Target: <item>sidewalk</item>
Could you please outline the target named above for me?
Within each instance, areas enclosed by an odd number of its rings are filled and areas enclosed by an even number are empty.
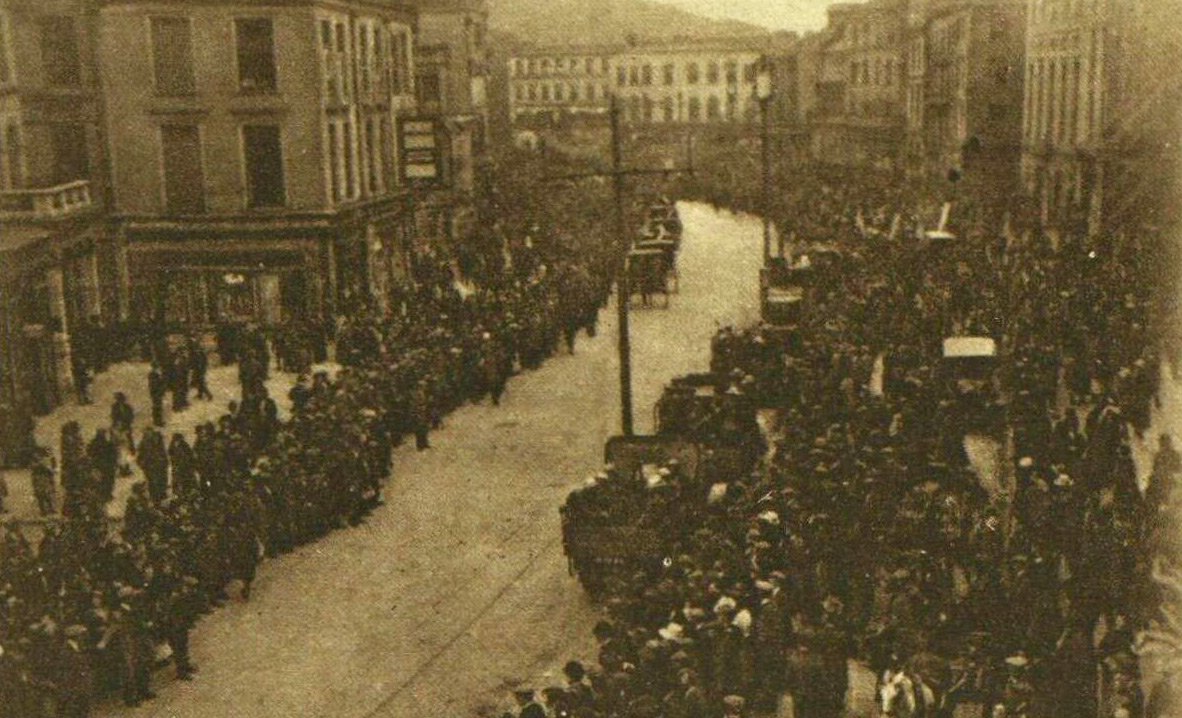
[[[89,443],[98,428],[110,428],[110,409],[116,392],[122,391],[135,411],[134,436],[138,444],[145,428],[151,426],[151,403],[147,387],[150,364],[125,362],[113,365],[95,378],[91,387],[92,405],[68,404],[37,420],[35,435],[38,444],[51,450],[60,465],[60,432],[63,425],[72,420],[80,423],[84,441]],[[173,433],[182,432],[191,443],[195,438],[195,427],[207,421],[215,421],[227,412],[228,402],[240,400],[240,387],[237,376],[237,365],[213,366],[217,358],[213,354],[207,383],[214,398],[209,401],[195,400],[195,392],[190,392],[190,406],[182,412],[172,412],[170,397],[166,397],[165,425],[163,429],[166,445]],[[10,493],[4,505],[8,512],[0,515],[0,521],[37,522],[41,520],[32,491],[30,471],[26,469],[0,470]],[[286,418],[290,410],[289,392],[296,375],[272,371],[266,386],[279,408],[281,418]],[[114,499],[107,506],[108,516],[121,518],[132,484],[144,478],[132,456],[127,458],[135,475],[117,479]],[[62,498],[59,474],[57,503],[60,510]]]

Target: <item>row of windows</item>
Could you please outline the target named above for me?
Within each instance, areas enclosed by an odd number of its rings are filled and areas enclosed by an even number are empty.
[[[589,82],[582,85],[575,83],[531,83],[527,85],[517,84],[514,91],[514,96],[517,101],[570,102],[594,102],[608,99],[609,90],[607,85],[599,86],[593,83]]]
[[[366,95],[375,90],[403,94],[410,92],[411,80],[409,66],[410,40],[405,33],[391,31],[374,22],[358,22],[354,33],[350,33],[345,23],[325,20],[320,25],[321,52],[329,96],[341,101],[351,96],[357,85]],[[186,17],[153,17],[150,22],[155,87],[157,94],[164,96],[188,96],[196,93],[191,23]],[[273,93],[279,90],[273,21],[268,18],[238,18],[233,21],[239,90],[246,93]],[[357,58],[357,78],[349,71]]]
[[[193,58],[191,25],[188,17],[152,17],[150,23],[155,91],[162,96],[188,96],[197,92]],[[233,22],[236,52],[238,86],[240,91],[247,93],[272,93],[278,90],[278,76],[275,54],[273,21],[267,18],[237,18]]]
[[[512,64],[512,71],[515,76],[530,74],[566,73],[581,72],[589,75],[600,74],[607,74],[609,70],[609,59],[589,57],[581,58],[558,58],[513,59]]]
[[[14,120],[0,130],[0,189],[18,190],[35,183],[39,185],[55,186],[89,178],[91,166],[86,124],[78,123],[53,123],[43,126],[47,143],[47,154],[39,157],[35,168],[27,166],[21,126]],[[37,176],[28,176],[35,170]]]
[[[1093,134],[1097,98],[1092,86],[1092,71],[1084,69],[1082,59],[1076,58],[1038,58],[1027,63],[1024,135],[1028,142],[1073,142],[1080,138],[1089,139]],[[1089,66],[1095,68],[1094,56]]]
[[[198,214],[206,211],[200,126],[195,125],[163,125],[160,134],[165,203],[167,211],[174,214]],[[247,206],[253,208],[281,207],[286,204],[286,190],[280,128],[272,124],[252,124],[241,127],[244,178],[246,182]]]
[[[650,86],[654,84],[654,66],[650,64],[642,65],[618,66],[616,80],[617,86]],[[706,63],[704,70],[706,84],[718,84],[725,75],[726,84],[737,84],[739,77],[739,62],[729,61],[722,64],[715,62]],[[702,81],[703,68],[697,62],[690,62],[684,66],[684,75],[686,84],[697,84]],[[671,62],[660,67],[660,80],[663,85],[673,85],[676,80],[676,66]],[[752,64],[744,64],[742,68],[743,82],[754,82],[756,67]]]
[[[896,82],[896,65],[894,60],[877,58],[872,61],[868,60],[850,62],[850,84],[858,86],[882,86],[887,87],[894,86]]]
[[[687,101],[676,100],[671,97],[665,97],[658,102],[647,96],[633,96],[627,99],[622,108],[626,122],[676,122],[680,121],[697,122],[716,122],[725,121],[732,122],[740,119],[738,98],[732,94],[724,98],[717,95],[710,95],[705,98],[690,96]],[[749,105],[747,112],[751,110]]]

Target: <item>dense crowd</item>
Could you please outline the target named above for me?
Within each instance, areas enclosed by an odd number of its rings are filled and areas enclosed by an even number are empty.
[[[412,435],[421,451],[429,448],[429,434],[457,406],[489,397],[498,402],[512,373],[537,367],[561,348],[573,352],[578,331],[594,334],[599,311],[607,298],[614,251],[606,242],[587,251],[516,215],[532,208],[496,205],[485,209],[534,230],[527,240],[508,242],[512,228],[498,224],[497,237],[484,243],[485,256],[468,257],[473,275],[458,271],[454,257],[421,251],[409,282],[384,313],[364,304],[327,326],[221,327],[216,338],[220,360],[237,364],[241,396],[218,421],[199,425],[194,442],[178,432],[166,443],[162,430],[166,401],[174,412],[185,411],[191,398],[208,399],[206,352],[194,336],[178,340],[157,329],[136,334],[152,364],[148,379],[153,425],[134,437],[135,409],[121,393],[111,406],[111,423],[87,439],[76,421],[67,423],[61,431],[60,463],[39,447],[31,476],[39,508],[47,518],[37,537],[13,523],[6,525],[0,549],[0,717],[85,716],[96,696],[118,691],[129,706],[151,698],[151,670],[170,653],[178,679],[191,680],[197,668],[189,658],[188,634],[197,619],[230,598],[233,587],[247,600],[260,559],[296,548],[332,530],[359,522],[379,503],[394,447]],[[266,383],[275,365],[300,375],[290,392],[291,416],[283,421]],[[131,460],[141,468],[145,480],[134,483],[120,523],[107,518],[117,479],[132,475]],[[101,370],[108,346],[97,336],[83,340],[84,366]],[[329,341],[335,343],[339,372],[311,371],[313,360],[324,359]]]
[[[706,463],[689,472],[680,461],[634,473],[610,467],[570,497],[566,510],[596,518],[588,536],[567,539],[583,551],[616,550],[610,527],[630,526],[659,538],[657,560],[604,562],[591,582],[608,615],[597,628],[599,668],[571,665],[566,685],[518,695],[517,716],[737,716],[773,708],[780,692],[790,693],[800,716],[841,716],[849,684],[846,659],[857,658],[876,673],[880,706],[900,715],[978,703],[986,716],[1164,716],[1165,683],[1143,698],[1134,638],[1156,613],[1155,556],[1178,556],[1176,526],[1182,503],[1176,480],[1182,464],[1168,436],[1148,436],[1161,365],[1176,366],[1177,347],[1160,339],[1173,307],[1158,271],[1170,259],[1161,233],[1056,236],[1035,231],[1015,207],[1012,220],[961,204],[950,227],[956,241],[929,241],[922,230],[936,225],[939,203],[924,204],[885,178],[829,170],[799,181],[781,228],[801,252],[831,256],[809,291],[804,321],[789,340],[772,328],[726,329],[715,339],[713,370],[778,416],[770,450],[754,472]],[[981,402],[966,402],[941,350],[944,337],[974,335],[995,337],[1002,350]],[[999,459],[991,471],[969,460],[969,434],[995,448]],[[1152,469],[1140,478],[1132,457],[1137,444],[1153,447]]]

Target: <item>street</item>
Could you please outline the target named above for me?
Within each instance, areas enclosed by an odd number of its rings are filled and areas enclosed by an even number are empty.
[[[568,492],[601,466],[603,441],[619,427],[614,309],[608,308],[595,339],[580,338],[574,356],[558,355],[540,370],[514,378],[500,407],[485,404],[460,408],[432,438],[432,450],[418,453],[406,444],[396,451],[393,475],[382,506],[365,523],[263,565],[249,602],[233,601],[201,622],[193,635],[193,654],[202,671],[193,683],[178,683],[157,674],[157,698],[132,711],[110,704],[100,714],[143,716],[448,716],[498,714],[515,685],[539,687],[561,682],[561,665],[571,658],[593,659],[596,612],[567,568],[561,545],[558,507]],[[666,381],[678,374],[708,369],[710,339],[718,325],[756,321],[760,224],[697,206],[681,207],[686,227],[680,260],[680,290],[667,309],[641,309],[632,314],[637,431],[650,430],[653,405]]]

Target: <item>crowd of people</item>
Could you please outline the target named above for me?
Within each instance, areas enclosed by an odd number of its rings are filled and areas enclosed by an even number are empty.
[[[1045,235],[1020,218],[960,204],[950,226],[956,242],[931,242],[922,229],[936,225],[939,202],[926,203],[888,178],[829,169],[799,180],[780,223],[800,253],[822,248],[835,258],[807,292],[804,319],[789,337],[768,327],[722,330],[714,343],[714,371],[776,415],[771,447],[755,470],[706,464],[689,471],[677,461],[636,472],[609,467],[570,497],[566,510],[593,517],[587,535],[566,540],[581,551],[616,550],[612,530],[624,525],[662,537],[652,561],[602,561],[592,583],[608,615],[597,628],[599,667],[569,671],[567,684],[520,695],[513,716],[737,716],[772,711],[781,692],[791,695],[799,716],[841,716],[849,687],[847,659],[858,659],[876,675],[880,709],[945,711],[957,704],[980,704],[983,716],[1167,716],[1165,681],[1143,696],[1135,638],[1155,619],[1163,556],[1178,558],[1179,456],[1169,437],[1149,434],[1161,367],[1175,367],[1178,347],[1162,340],[1174,307],[1159,271],[1170,257],[1162,234]],[[942,353],[942,340],[954,336],[989,336],[1001,347],[981,404],[960,402],[958,379]],[[1000,456],[994,467],[970,460],[966,438],[975,433]],[[1138,471],[1133,455],[1151,444],[1152,466]],[[973,406],[1001,419],[981,422]]]
[[[207,354],[195,336],[176,340],[161,331],[146,332],[144,356],[153,364],[148,378],[153,424],[135,438],[135,409],[121,393],[111,408],[111,423],[86,440],[77,421],[62,427],[59,463],[45,448],[38,448],[32,476],[37,502],[47,521],[32,534],[14,522],[4,526],[0,552],[0,717],[87,716],[95,698],[116,691],[129,706],[151,698],[151,671],[170,654],[177,678],[190,681],[197,669],[189,657],[188,634],[198,618],[237,594],[246,600],[261,558],[290,551],[333,530],[356,523],[381,502],[382,483],[390,473],[392,449],[411,435],[421,451],[429,448],[429,435],[455,407],[489,397],[498,403],[512,373],[536,368],[557,351],[574,351],[577,332],[594,333],[618,254],[604,241],[587,250],[553,233],[558,221],[517,216],[540,208],[509,205],[493,197],[484,210],[504,219],[463,274],[454,258],[426,251],[417,257],[411,282],[383,313],[365,304],[326,326],[218,328],[218,354],[223,363],[237,363],[241,395],[217,421],[199,425],[193,443],[181,432],[164,441],[166,398],[173,413],[185,411],[191,398],[209,399]],[[275,364],[299,376],[290,392],[291,416],[283,420],[266,382]],[[134,483],[120,522],[107,516],[119,477],[131,477],[133,460],[145,478]],[[340,371],[312,371],[311,361],[325,358],[329,341],[335,342]],[[584,206],[582,222],[591,223],[594,207]],[[522,239],[511,234],[523,227],[531,232]]]

